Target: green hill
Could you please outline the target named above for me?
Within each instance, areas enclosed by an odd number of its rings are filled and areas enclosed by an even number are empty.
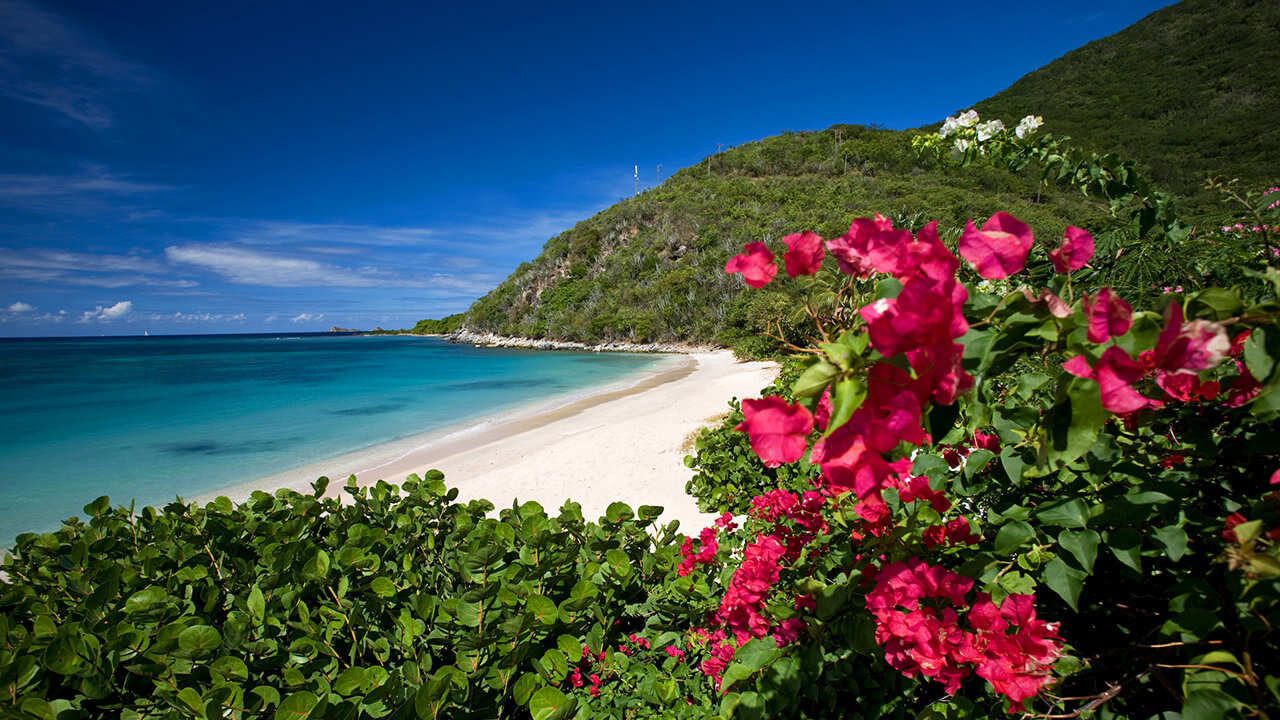
[[[1270,0],[1186,0],[1153,13],[1121,32],[1085,45],[1029,74],[975,107],[983,117],[1020,117],[1030,111],[1043,116],[1054,135],[1069,135],[1081,145],[1135,159],[1153,181],[1186,199],[1184,210],[1208,211],[1214,207],[1218,197],[1201,189],[1206,177],[1238,178],[1249,188],[1264,188],[1278,181],[1280,151],[1280,21],[1280,3]]]
[[[932,218],[953,235],[968,221],[1005,210],[1027,221],[1045,243],[1057,240],[1068,223],[1090,228],[1107,223],[1105,208],[1075,192],[1039,184],[1033,174],[1015,175],[998,169],[947,169],[919,162],[909,147],[914,132],[839,125],[821,131],[786,133],[723,151],[675,174],[659,187],[626,199],[550,239],[539,254],[463,314],[430,325],[533,338],[593,342],[682,342],[738,345],[751,340],[789,304],[774,291],[744,293],[741,278],[724,274],[724,262],[749,242],[760,240],[780,249],[782,236],[807,229],[831,238],[845,231],[851,219],[881,212],[894,217],[896,226],[916,228]],[[1153,14],[1120,33],[1085,46],[1024,77],[1007,90],[976,105],[984,118],[1000,118],[1010,125],[1028,113],[1044,116],[1047,131],[1069,136],[1085,148],[1133,157],[1152,178],[1186,199],[1183,216],[1220,212],[1218,201],[1198,190],[1207,174],[1240,177],[1250,188],[1274,181],[1273,159],[1280,156],[1276,78],[1280,76],[1280,2],[1188,0]]]
[[[472,306],[464,316],[467,329],[527,337],[586,341],[732,343],[756,334],[783,304],[772,292],[744,293],[741,278],[724,273],[725,262],[748,242],[762,240],[779,248],[784,235],[810,228],[829,238],[845,232],[851,219],[879,212],[894,215],[899,225],[919,226],[929,219],[939,219],[945,229],[958,230],[970,218],[987,216],[1001,209],[1014,212],[1047,236],[1061,236],[1066,224],[1102,214],[1083,199],[1068,192],[1042,192],[1035,181],[997,170],[965,171],[921,167],[910,148],[911,133],[854,126],[836,126],[820,132],[789,133],[730,149],[672,176],[662,186],[616,204],[548,241],[539,257],[520,266],[508,279]]]

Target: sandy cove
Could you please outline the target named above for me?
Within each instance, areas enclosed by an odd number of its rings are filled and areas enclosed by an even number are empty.
[[[718,421],[728,410],[731,398],[753,398],[777,376],[777,364],[766,362],[737,362],[729,350],[675,356],[656,372],[629,386],[611,389],[563,404],[550,403],[500,415],[465,429],[440,436],[424,436],[348,455],[217,493],[241,502],[255,489],[286,487],[308,492],[311,481],[322,475],[332,478],[330,494],[338,494],[348,476],[354,474],[363,486],[382,480],[399,484],[409,475],[437,468],[445,474],[447,485],[459,488],[459,501],[485,498],[501,509],[516,501],[537,501],[553,514],[568,498],[581,504],[585,517],[595,520],[613,501],[663,506],[662,522],[678,519],[684,532],[695,532],[715,517],[698,512],[695,501],[683,489],[694,473],[683,465],[685,439],[700,428]],[[214,496],[195,498],[204,503]]]

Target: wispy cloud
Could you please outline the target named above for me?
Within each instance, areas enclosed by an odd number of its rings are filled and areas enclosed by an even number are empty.
[[[290,319],[290,321],[294,323],[317,322],[323,320],[324,314],[302,313]]]
[[[70,214],[83,215],[120,207],[122,202],[136,201],[173,190],[173,186],[140,180],[113,172],[100,165],[86,165],[79,172],[60,174],[0,174],[0,206],[30,212],[65,215]],[[126,208],[127,218],[132,219],[144,219],[154,216],[157,211]]]
[[[183,246],[170,246],[165,249],[165,255],[170,262],[200,267],[218,274],[233,283],[271,287],[371,287],[397,284],[392,274],[369,267],[350,268],[283,254],[262,252],[257,250],[226,244],[191,244]]]
[[[226,243],[195,244],[166,247],[165,256],[172,263],[188,265],[212,272],[235,284],[269,287],[390,288],[429,288],[468,292],[475,292],[485,287],[491,278],[485,277],[478,282],[476,278],[442,273],[417,273],[407,270],[389,270],[367,265],[353,267],[315,260],[299,250],[270,252]]]
[[[170,322],[191,324],[200,323],[242,323],[247,321],[247,316],[244,312],[232,314],[201,312],[184,312],[179,311],[170,313],[151,313],[147,318],[154,322]]]
[[[44,10],[25,0],[0,0],[0,94],[45,108],[96,131],[106,130],[114,124],[120,96],[144,90],[154,82],[155,74],[149,69],[108,50],[94,37],[64,17]]]
[[[85,323],[96,321],[113,321],[123,319],[132,312],[132,302],[127,300],[118,302],[109,307],[97,306],[93,311],[85,311],[78,322]]]
[[[433,229],[421,227],[392,227],[362,224],[336,223],[310,223],[268,220],[250,220],[246,221],[222,221],[232,225],[229,232],[232,239],[238,242],[251,245],[297,245],[321,248],[328,246],[348,246],[422,247],[437,233]]]
[[[16,249],[0,247],[0,277],[10,281],[31,283],[47,286],[68,285],[113,288],[136,286],[147,286],[173,288],[188,288],[196,285],[196,281],[172,278],[172,271],[162,263],[150,258],[134,255],[95,254],[51,249]]]

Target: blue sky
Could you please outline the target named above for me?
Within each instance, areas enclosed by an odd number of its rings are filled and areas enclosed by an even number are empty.
[[[55,2],[0,0],[0,336],[312,331],[334,326],[396,328],[463,310],[540,250],[547,239],[632,193],[637,164],[642,189],[717,150],[790,130],[821,129],[840,122],[915,128],[962,110],[1075,47],[1118,31],[1168,3],[1158,0],[1079,0],[1041,3],[683,2],[435,3],[388,1]]]

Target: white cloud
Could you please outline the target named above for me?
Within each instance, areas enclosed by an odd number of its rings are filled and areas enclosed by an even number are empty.
[[[85,323],[93,321],[112,321],[122,319],[132,312],[132,301],[120,301],[109,307],[98,306],[92,311],[85,311],[78,322]]]
[[[295,317],[291,318],[291,322],[296,323],[313,322],[317,322],[322,320],[324,316],[322,313],[318,314],[302,313]]]
[[[114,288],[140,285],[175,288],[188,288],[197,285],[196,281],[171,279],[165,276],[171,271],[155,259],[134,255],[91,254],[52,249],[22,249],[0,248],[0,278],[44,285],[69,285]]]
[[[341,223],[305,223],[273,220],[263,221],[254,220],[232,223],[231,234],[237,242],[252,245],[269,245],[286,244],[311,246],[318,251],[340,251],[344,248],[332,246],[375,246],[408,247],[421,246],[437,233],[433,229],[420,227],[394,227]]]
[[[35,307],[27,303],[19,301],[20,302],[15,302],[8,306],[7,311],[13,313],[21,313],[33,311]]]
[[[148,318],[154,322],[204,323],[231,322],[244,322],[248,319],[244,313],[238,313],[231,315],[219,313],[186,313],[180,311],[166,314],[160,313],[152,313]]]
[[[97,131],[111,127],[115,121],[115,107],[123,102],[122,95],[142,91],[154,82],[154,73],[140,64],[130,61],[105,49],[96,39],[63,17],[41,9],[23,0],[0,0],[0,94],[45,108]]]
[[[439,278],[406,277],[400,274],[368,266],[352,267],[323,263],[307,258],[267,252],[226,244],[192,244],[183,246],[170,246],[165,249],[166,258],[171,262],[196,266],[217,273],[233,283],[271,287],[431,287]]]

